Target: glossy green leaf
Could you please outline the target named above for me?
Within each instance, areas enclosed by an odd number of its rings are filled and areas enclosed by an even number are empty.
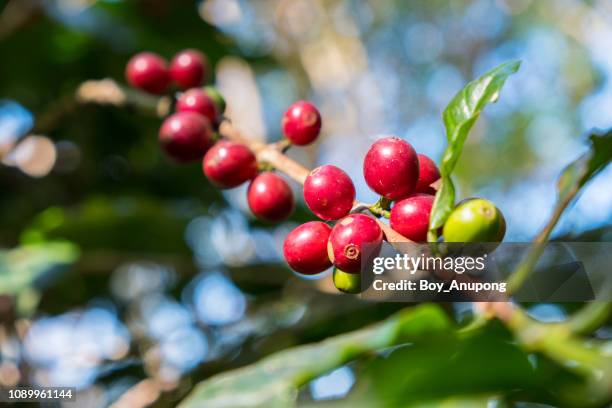
[[[450,175],[459,157],[468,134],[478,117],[486,105],[497,101],[501,89],[509,76],[519,70],[520,61],[511,61],[503,64],[493,69],[482,76],[466,85],[450,102],[443,113],[443,118],[446,129],[448,145],[442,161],[441,170],[443,174]]]
[[[451,177],[454,168],[460,156],[465,142],[469,133],[485,106],[496,101],[507,78],[518,70],[520,66],[520,61],[509,61],[493,69],[464,87],[450,102],[443,113],[443,119],[446,130],[448,144],[443,157],[440,168],[442,181],[442,186],[436,196],[430,220],[430,241],[437,237],[436,231],[441,227],[452,210],[455,199],[455,189]]]
[[[199,384],[179,406],[183,408],[200,407],[285,407],[293,405],[297,396],[298,388],[315,378],[365,354],[408,342],[430,339],[441,333],[448,333],[450,326],[449,320],[439,307],[432,305],[425,305],[402,311],[383,322],[354,332],[330,338],[322,342],[288,349],[270,356],[253,365],[218,375]]]

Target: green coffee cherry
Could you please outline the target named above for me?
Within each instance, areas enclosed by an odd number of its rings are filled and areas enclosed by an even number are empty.
[[[481,199],[469,199],[459,204],[453,211],[445,223],[443,230],[443,234],[445,242],[501,242],[505,234],[506,226],[505,220],[500,210],[496,208],[494,204],[487,200]]]
[[[205,88],[204,86],[204,91],[213,101],[217,107],[220,115],[224,113],[226,108],[226,104],[225,100],[222,95],[216,87],[212,86],[206,86]]]
[[[333,276],[333,281],[336,288],[341,291],[345,293],[352,294],[357,294],[361,292],[361,278],[360,274],[356,274],[348,273],[342,271],[334,267]]]

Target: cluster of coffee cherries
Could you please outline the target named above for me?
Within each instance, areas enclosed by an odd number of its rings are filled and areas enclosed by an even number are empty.
[[[385,237],[376,217],[387,217],[392,229],[415,243],[426,241],[435,192],[432,186],[440,177],[440,172],[432,159],[416,152],[409,143],[391,135],[378,140],[371,146],[364,159],[363,174],[367,185],[381,197],[378,203],[369,207],[369,213],[354,212],[356,194],[353,182],[343,170],[333,165],[323,165],[311,171],[304,182],[303,195],[308,208],[322,221],[313,221],[300,225],[288,234],[283,247],[284,257],[291,268],[300,274],[315,275],[334,266],[334,283],[342,292],[355,293],[360,292],[359,275],[364,249],[369,248],[373,253],[379,250]],[[168,63],[160,56],[147,51],[133,56],[126,68],[127,81],[134,87],[153,94],[164,94],[175,85],[183,91],[176,95],[175,112],[163,120],[159,133],[159,142],[169,157],[179,162],[202,161],[203,172],[212,184],[221,189],[233,188],[248,182],[247,201],[252,213],[262,220],[276,222],[287,219],[293,211],[295,204],[293,193],[287,181],[275,172],[261,168],[253,151],[244,144],[229,140],[219,140],[216,132],[225,108],[225,100],[213,86],[203,86],[207,76],[207,58],[196,50],[182,50]],[[468,199],[459,204],[443,227],[444,240],[448,242],[501,242],[505,233],[505,222],[499,210],[486,199]],[[282,133],[290,145],[307,146],[318,138],[321,128],[321,115],[314,105],[306,101],[298,101],[288,108],[282,118]],[[335,220],[333,227],[328,224]]]
[[[284,255],[290,267],[301,274],[318,274],[334,265],[333,281],[336,287],[345,292],[357,294],[360,290],[360,272],[362,265],[362,254],[367,250],[372,256],[376,256],[385,238],[383,231],[374,217],[379,216],[389,218],[390,227],[410,241],[426,242],[430,218],[436,191],[432,186],[440,177],[440,172],[433,160],[423,154],[418,154],[409,143],[395,136],[378,139],[369,149],[363,161],[363,174],[367,185],[381,197],[380,201],[370,208],[370,214],[350,213],[355,205],[355,187],[348,175],[338,167],[331,165],[323,165],[313,170],[308,176],[304,184],[304,199],[309,208],[316,216],[325,221],[337,221],[333,227],[322,221],[313,221],[300,225],[289,234],[284,243]],[[499,210],[489,201],[481,199],[467,199],[457,206],[443,227],[444,240],[448,242],[501,242],[505,233],[505,222]]]
[[[316,216],[325,221],[337,221],[333,227],[322,221],[313,221],[300,225],[289,234],[284,245],[284,255],[290,267],[301,274],[317,274],[334,265],[334,282],[340,290],[350,291],[354,285],[347,285],[342,282],[356,280],[360,271],[362,254],[366,246],[376,252],[382,244],[384,236],[383,231],[373,216],[360,213],[350,213],[355,204],[355,188],[352,180],[344,171],[334,165],[323,165],[311,171],[304,184],[304,198],[307,205]],[[429,218],[435,193],[430,185],[440,177],[438,169],[433,161],[426,156],[417,154],[409,143],[397,137],[387,137],[374,142],[364,160],[364,178],[369,187],[386,200],[388,206],[395,201],[389,215],[391,227],[410,240],[421,241],[426,240]]]
[[[213,185],[222,189],[231,189],[250,181],[247,196],[249,205],[254,215],[265,221],[276,222],[287,219],[294,210],[295,202],[292,190],[286,180],[275,172],[261,170],[255,155],[248,146],[238,142],[227,140],[219,140],[215,132],[225,109],[225,102],[221,94],[212,86],[202,87],[206,77],[206,57],[196,50],[183,50],[174,57],[169,66],[163,58],[150,52],[139,53],[130,60],[126,68],[127,81],[134,87],[153,94],[166,93],[173,81],[184,91],[176,95],[175,112],[163,120],[159,133],[159,143],[168,156],[179,162],[189,162],[201,160],[204,174]],[[315,106],[305,101],[299,101],[289,107],[283,118],[282,126],[285,137],[292,145],[307,145],[318,137],[321,126],[321,117]]]
[[[178,89],[183,92],[177,94],[174,113],[166,118],[160,127],[159,140],[162,147],[171,158],[179,162],[188,162],[201,160],[204,155],[215,142],[215,129],[225,108],[225,103],[219,92],[212,86],[202,87],[208,76],[208,67],[206,55],[196,50],[188,49],[179,52],[174,56],[169,64],[160,56],[151,52],[142,52],[135,55],[128,62],[125,72],[128,83],[134,87],[152,94],[159,95]]]

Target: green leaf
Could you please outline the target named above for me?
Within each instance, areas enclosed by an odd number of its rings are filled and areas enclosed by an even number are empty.
[[[428,241],[437,241],[437,230],[443,226],[453,209],[455,201],[455,187],[450,177],[446,177],[442,176],[442,183],[439,190],[437,191],[430,216],[430,221],[428,237]]]
[[[39,244],[26,245],[10,250],[0,251],[0,295],[16,295],[29,290],[33,287],[42,287],[47,283],[49,274],[56,272],[76,261],[79,255],[79,250],[75,245],[69,242],[48,242]]]
[[[299,387],[315,378],[365,354],[407,342],[413,342],[432,338],[442,333],[448,333],[450,326],[449,320],[439,307],[432,305],[424,305],[402,311],[383,322],[354,332],[336,336],[319,343],[288,349],[265,358],[256,364],[215,376],[199,384],[179,406],[183,408],[205,406],[209,408],[218,407],[285,407],[294,405]]]
[[[450,175],[459,157],[468,134],[481,112],[487,104],[496,102],[500,91],[508,77],[519,70],[520,61],[511,61],[503,64],[493,69],[464,87],[450,102],[443,113],[443,120],[446,128],[448,145],[442,161],[441,172],[446,175]]]
[[[591,147],[586,153],[566,167],[561,174],[558,180],[558,202],[564,202],[573,197],[581,187],[609,164],[612,159],[612,128],[604,133],[594,133],[590,135]]]
[[[437,237],[436,231],[443,225],[453,208],[455,199],[455,189],[451,177],[454,168],[461,154],[464,144],[471,129],[486,105],[494,102],[498,99],[500,91],[508,77],[519,70],[520,61],[509,61],[493,69],[464,87],[450,102],[443,113],[443,119],[446,131],[448,145],[443,157],[440,168],[442,181],[442,186],[436,196],[430,220],[430,240]]]
[[[540,380],[529,360],[527,354],[512,343],[508,332],[496,330],[497,326],[491,325],[468,337],[460,338],[453,336],[435,339],[426,343],[408,345],[395,349],[391,354],[375,358],[364,368],[353,390],[346,399],[346,405],[351,406],[360,401],[366,406],[405,407],[435,406],[434,401],[444,406],[487,406],[475,404],[471,405],[467,402],[481,403],[495,395],[505,395],[518,390],[533,390],[540,384]],[[483,397],[473,400],[472,396]]]

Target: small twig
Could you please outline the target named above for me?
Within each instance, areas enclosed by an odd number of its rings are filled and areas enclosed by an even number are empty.
[[[290,149],[292,145],[291,141],[285,138],[284,138],[279,141],[275,143],[274,142],[274,146],[282,153],[285,153]]]
[[[256,154],[258,161],[271,164],[276,169],[284,173],[291,178],[301,184],[303,184],[309,174],[310,170],[283,154],[281,151],[283,147],[276,144],[265,144],[256,140],[246,137],[228,121],[223,121],[219,128],[219,133],[226,139],[237,141],[246,145]]]

